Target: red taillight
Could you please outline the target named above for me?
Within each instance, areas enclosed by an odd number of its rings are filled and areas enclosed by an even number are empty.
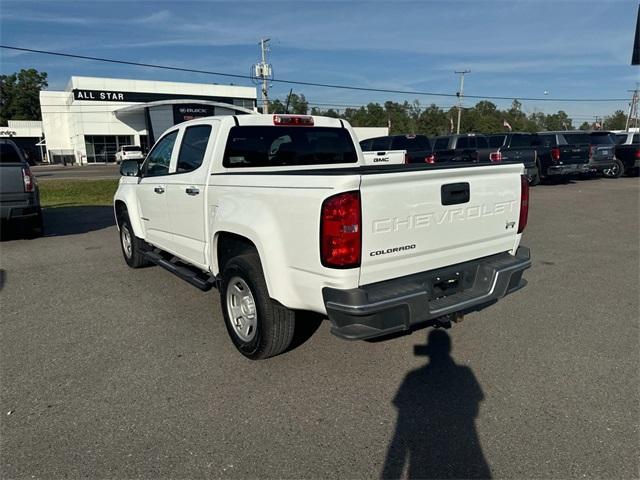
[[[491,152],[489,156],[490,161],[493,162],[501,162],[502,160],[502,153],[499,151],[495,151],[497,152]]]
[[[554,161],[559,161],[560,159],[560,148],[558,147],[555,147],[551,148],[551,159]]]
[[[312,116],[304,115],[273,115],[273,121],[274,125],[285,126],[314,126],[314,121]]]
[[[427,155],[425,158],[425,163],[431,164],[435,164],[435,154],[432,153],[432,154]]]
[[[358,191],[340,193],[328,198],[322,203],[320,229],[320,252],[322,265],[331,268],[352,268],[360,266],[361,258],[361,212],[360,195]]]
[[[35,188],[35,179],[29,167],[28,166],[21,169],[22,170],[24,189],[25,192],[33,192]]]
[[[636,159],[640,159],[640,149],[636,149],[635,153],[635,157]]]
[[[529,183],[528,179],[525,175],[521,175],[521,195],[520,208],[518,228],[517,233],[522,233],[526,227],[528,219],[529,201]]]

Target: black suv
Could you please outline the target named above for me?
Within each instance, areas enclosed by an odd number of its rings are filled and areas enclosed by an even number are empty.
[[[590,132],[584,131],[570,131],[562,133],[568,144],[585,145],[589,147],[589,155],[588,170],[592,172],[602,172],[615,166],[615,137],[611,132],[605,131],[594,131]]]
[[[360,146],[363,151],[376,151],[405,150],[407,153],[406,163],[433,163],[432,155],[432,146],[428,137],[424,135],[393,135],[373,138],[361,141]]]

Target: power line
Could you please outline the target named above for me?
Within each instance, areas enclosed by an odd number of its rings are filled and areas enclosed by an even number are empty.
[[[228,73],[172,66],[130,61],[105,58],[34,49],[4,45],[0,45],[1,48],[17,51],[72,58],[96,61],[149,68],[155,68],[167,70],[220,76],[232,78],[252,79],[251,75],[232,74]],[[328,84],[295,80],[274,79],[270,82],[279,83],[348,90],[423,96],[450,97],[456,97],[456,94],[389,89],[374,88],[335,84]],[[545,98],[510,96],[492,96],[466,95],[466,98],[494,100],[512,100],[516,99],[524,101],[580,102],[616,102],[627,101],[627,99],[617,98],[602,99],[556,98]]]

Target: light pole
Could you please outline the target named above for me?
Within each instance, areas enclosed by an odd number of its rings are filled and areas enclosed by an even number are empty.
[[[455,74],[460,74],[460,88],[457,93],[458,99],[458,109],[457,124],[456,133],[458,134],[460,133],[461,113],[463,98],[464,78],[465,74],[472,72],[469,69],[461,71],[455,71]]]

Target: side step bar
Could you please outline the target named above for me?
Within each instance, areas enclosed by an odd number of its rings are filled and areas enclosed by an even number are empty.
[[[170,259],[165,258],[161,252],[157,250],[144,252],[145,257],[151,262],[165,269],[199,289],[203,291],[208,291],[217,286],[217,282],[216,277],[184,264],[178,264],[179,260],[175,262]]]

